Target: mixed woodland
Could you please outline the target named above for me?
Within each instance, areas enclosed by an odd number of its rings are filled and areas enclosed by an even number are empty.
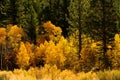
[[[33,75],[33,77],[30,77],[30,80],[37,80],[37,76],[38,75],[42,75],[38,77],[41,80],[48,80],[46,76],[50,76],[49,80],[73,80],[72,77],[76,80],[87,80],[90,78],[92,78],[88,80],[119,80],[120,78],[116,79],[120,73],[119,71],[120,67],[120,0],[0,0],[0,70],[11,70],[14,72],[1,72],[3,79],[7,80],[5,76],[7,74],[12,75],[13,73],[17,75],[18,74],[25,75],[25,74]],[[99,73],[93,73],[89,71],[98,71],[99,69]],[[111,79],[106,76],[104,74],[111,76]],[[101,72],[105,70],[109,70],[111,71]],[[10,79],[13,80],[19,80],[17,79]],[[62,79],[57,79],[60,77]],[[32,73],[37,73],[35,74]],[[82,76],[80,77],[77,76]]]

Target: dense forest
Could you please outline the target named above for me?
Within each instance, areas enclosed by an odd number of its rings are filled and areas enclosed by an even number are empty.
[[[120,69],[120,13],[120,0],[0,0],[0,70],[12,70],[21,68],[27,70],[31,67],[35,68],[38,67],[43,67],[46,65],[54,66],[55,65],[58,69],[63,70],[67,69],[76,72],[84,71],[85,72],[91,71],[94,67],[100,70],[105,70]]]

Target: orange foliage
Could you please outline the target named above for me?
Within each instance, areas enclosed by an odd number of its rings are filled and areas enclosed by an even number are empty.
[[[5,42],[6,37],[7,33],[5,28],[0,28],[0,44],[4,44]]]
[[[51,40],[48,44],[46,41],[45,45],[47,45],[45,53],[45,60],[47,64],[51,64],[54,65],[55,64],[59,67],[64,65],[65,57],[62,50],[57,46],[55,46],[55,45]]]
[[[115,34],[115,37],[114,37],[114,42],[113,42],[114,47],[113,48],[112,47],[107,51],[107,55],[109,59],[111,61],[111,64],[112,66],[111,67],[115,69],[120,69],[120,60],[119,59],[120,59],[120,35],[119,34]],[[112,48],[112,49],[111,49]]]
[[[19,51],[16,57],[17,57],[17,63],[20,68],[27,68],[25,67],[29,66],[30,55],[29,55],[24,43],[22,42],[21,41]]]
[[[43,24],[43,26],[44,28],[46,33],[44,34],[46,35],[48,39],[53,41],[58,42],[58,40],[59,40],[61,36],[62,30],[60,27],[57,27],[54,25],[49,21]]]
[[[10,64],[10,57],[11,58],[15,58],[14,61],[20,68],[25,68],[31,66],[38,66],[46,64],[53,65],[51,66],[55,65],[59,68],[64,69],[64,68],[71,69],[73,69],[72,70],[77,68],[77,70],[81,69],[82,70],[89,69],[88,72],[92,67],[99,66],[100,66],[98,62],[100,62],[100,64],[104,64],[97,59],[100,58],[101,54],[100,56],[98,53],[102,53],[98,50],[102,49],[101,46],[102,45],[101,42],[97,41],[96,42],[91,38],[86,35],[82,34],[82,49],[80,54],[82,58],[78,59],[78,37],[76,37],[78,34],[77,30],[76,33],[71,36],[67,38],[64,38],[62,35],[62,30],[61,28],[56,26],[49,21],[43,24],[43,26],[44,30],[43,31],[44,33],[39,34],[41,35],[37,35],[37,45],[33,45],[32,43],[28,42],[22,42],[21,38],[23,37],[24,33],[22,29],[15,25],[13,26],[8,27],[7,29],[5,28],[0,28],[0,44],[6,43],[7,40],[7,43],[8,53],[11,53],[4,58],[6,58],[6,62]],[[120,41],[119,34],[116,34],[115,39],[114,43],[113,41],[114,48],[112,48],[113,47],[109,46],[108,54],[107,54],[109,58],[112,63],[113,67],[120,67],[120,59],[119,61],[120,55],[119,56],[120,50]],[[38,33],[40,32],[36,32],[36,34]],[[110,50],[111,48],[114,50]],[[38,31],[40,30],[35,30]],[[12,60],[14,59],[11,59]],[[114,64],[115,63],[117,64]]]
[[[80,63],[82,70],[87,71],[91,70],[93,67],[99,67],[97,66],[96,66],[99,56],[96,50],[95,50],[91,48],[83,48],[81,52],[81,58]]]
[[[13,47],[14,45],[14,47],[19,45],[17,43],[21,41],[21,38],[23,34],[23,31],[21,27],[20,29],[17,25],[13,25],[15,26],[12,26],[8,32],[8,35],[9,39],[12,44]]]
[[[27,51],[27,53],[29,56],[30,57],[29,64],[33,65],[34,63],[34,51],[33,53],[34,49],[34,45],[29,43],[30,42],[25,42],[25,47]]]
[[[44,59],[45,55],[44,57],[45,53],[45,49],[46,49],[44,45],[42,44],[41,43],[39,47],[38,45],[35,49],[34,54],[34,65],[39,65],[44,63]]]

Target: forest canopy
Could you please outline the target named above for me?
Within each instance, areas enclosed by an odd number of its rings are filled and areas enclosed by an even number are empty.
[[[63,70],[68,69],[75,71],[86,71],[84,72],[90,71],[93,67],[97,67],[101,70],[108,69],[119,69],[120,67],[120,59],[119,61],[120,53],[119,55],[120,47],[120,0],[112,1],[114,0],[1,0],[0,3],[0,59],[0,69],[11,70],[15,69],[16,68],[28,69],[31,67],[39,67],[43,66],[47,64],[54,66],[54,65],[59,69]]]

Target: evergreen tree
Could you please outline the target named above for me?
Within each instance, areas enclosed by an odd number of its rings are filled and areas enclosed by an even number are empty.
[[[1,9],[0,8],[1,12],[0,14],[1,18],[1,25],[4,25],[2,26],[10,24],[16,24],[14,25],[18,24],[22,26],[24,26],[23,22],[24,24],[25,22],[24,18],[25,20],[25,6],[24,8],[25,4],[24,5],[25,1],[26,0],[3,0],[5,1],[0,1]]]
[[[16,0],[10,0],[10,9],[8,15],[9,15],[11,20],[11,24],[16,25],[17,23],[17,10],[16,5],[17,7],[16,2]]]
[[[35,45],[36,43],[36,27],[37,27],[39,23],[38,18],[38,16],[33,5],[34,4],[33,0],[28,0],[26,5],[27,5],[26,9],[27,7],[26,12],[26,21],[27,23],[24,27],[25,30],[27,34],[30,39],[30,41],[34,43]]]
[[[87,29],[86,32],[89,33],[92,38],[98,41],[101,41],[102,43],[101,55],[102,55],[101,59],[102,59],[107,69],[107,67],[110,67],[110,63],[107,58],[106,54],[107,50],[107,45],[110,44],[114,37],[115,33],[119,32],[117,30],[116,23],[117,19],[117,15],[113,6],[113,1],[111,0],[92,0],[91,3],[89,14],[86,21],[86,25]]]
[[[24,27],[29,23],[27,23],[26,14],[27,16],[26,10],[26,6],[27,0],[16,0],[15,6],[16,4],[17,14],[16,13],[17,17],[16,21],[19,26]]]
[[[114,2],[114,6],[116,10],[116,12],[118,16],[118,17],[117,20],[118,18],[117,23],[117,28],[119,31],[120,33],[120,0],[115,0]]]
[[[10,0],[1,0],[0,3],[0,26],[4,26],[10,23],[11,23],[10,14],[9,16],[10,6]]]
[[[87,11],[89,7],[89,0],[70,0],[70,6],[68,7],[69,13],[68,21],[70,25],[69,28],[69,32],[70,34],[78,30],[78,33],[79,31],[77,38],[78,36],[78,45],[79,43],[78,48],[78,54],[80,58],[80,54],[82,47],[82,36],[84,25],[85,18],[87,14]]]
[[[49,11],[45,13],[44,11],[45,11],[47,7],[48,9],[49,3],[49,1],[47,0],[34,0],[33,3],[34,1],[33,5],[34,9],[38,16],[39,21],[39,25],[40,24],[44,21],[46,20],[44,18],[48,17],[44,15],[46,14],[50,14]]]
[[[68,11],[67,7],[69,6],[69,0],[49,0],[48,3],[49,1],[49,6],[48,6],[43,10],[43,14],[45,17],[44,16],[44,21],[48,21],[49,20],[54,24],[61,27],[63,31],[64,32],[62,32],[65,37],[69,36],[68,35],[68,30],[67,29],[69,25],[67,19],[66,15],[67,17],[68,15]]]

